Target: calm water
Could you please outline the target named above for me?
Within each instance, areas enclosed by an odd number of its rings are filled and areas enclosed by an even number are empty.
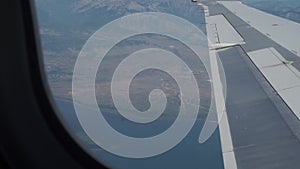
[[[199,144],[197,140],[203,124],[203,120],[198,120],[191,131],[185,139],[173,149],[163,154],[154,157],[143,159],[131,159],[119,157],[111,154],[103,150],[93,143],[84,133],[76,117],[72,102],[64,100],[58,99],[56,100],[59,111],[62,115],[62,119],[67,127],[78,142],[91,154],[98,160],[108,166],[118,169],[193,169],[223,169],[223,162],[219,137],[219,133],[218,129],[207,142],[203,144]],[[112,113],[104,112],[103,114],[111,125],[115,126],[116,129],[121,128],[127,125],[130,132],[134,133],[141,134],[139,130],[134,131],[132,132],[131,124],[117,115]],[[157,122],[155,128],[158,128],[156,132],[161,128],[163,129],[171,124],[169,120],[165,119]]]

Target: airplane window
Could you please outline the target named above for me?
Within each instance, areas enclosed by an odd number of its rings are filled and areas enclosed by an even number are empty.
[[[42,49],[44,66],[48,83],[58,110],[56,113],[64,127],[81,147],[96,160],[110,168],[124,169],[183,168],[235,169],[240,168],[283,168],[300,163],[293,154],[300,153],[299,131],[300,127],[300,108],[296,101],[300,92],[300,64],[299,60],[300,52],[299,44],[294,38],[300,31],[300,2],[291,0],[264,0],[220,1],[180,0],[35,0],[36,10]],[[286,154],[288,158],[284,158],[279,154]]]
[[[185,28],[191,26],[204,37],[205,25],[203,9],[190,1],[179,0],[175,1],[132,1],[122,0],[118,1],[48,0],[35,0],[45,68],[50,88],[58,109],[57,114],[74,139],[90,154],[98,161],[111,168],[181,168],[185,167],[192,168],[200,167],[211,168],[223,168],[221,149],[218,132],[214,132],[211,138],[204,144],[198,143],[198,138],[208,112],[211,102],[210,82],[206,68],[193,49],[194,46],[188,46],[189,37],[186,41],[182,35],[195,36]],[[90,124],[99,139],[91,137],[80,118],[80,113],[95,113],[87,94],[90,90],[75,81],[75,70],[79,75],[89,70],[78,70],[87,68],[93,70],[93,63],[97,63],[85,52],[93,52],[89,46],[100,44],[102,40],[96,41],[100,36],[109,42],[115,41],[113,47],[108,50],[101,63],[95,67],[94,91],[98,107],[105,120],[114,132],[130,137],[142,140],[133,147],[110,139],[111,145],[100,145],[101,139],[107,137],[110,131],[105,131],[100,121],[95,121],[91,118]],[[130,113],[131,108],[141,113],[152,113],[147,111],[158,111],[159,115],[155,117],[145,117],[145,122],[128,118],[122,114],[118,110]],[[133,23],[124,28],[118,28],[119,24],[112,28],[106,34],[100,35],[101,28],[109,27],[120,18],[125,20],[124,16],[131,16],[135,14],[144,14],[140,16],[133,16]],[[189,132],[184,131],[185,124],[174,124],[178,116],[183,116],[178,118],[183,120],[193,117],[195,121]],[[193,110],[184,110],[186,114],[180,114],[180,107],[183,102],[179,97],[186,95],[185,101],[196,106],[186,107]],[[166,98],[165,109],[159,107],[158,103],[148,98],[150,94],[155,99],[161,100],[161,94]],[[127,35],[121,38],[111,36],[127,31],[125,28],[140,31],[135,34]],[[146,56],[147,62],[135,60],[131,63],[127,58],[133,55],[138,56]],[[140,63],[150,63],[143,69],[139,70],[135,76],[130,72],[140,67],[132,68]],[[201,94],[201,101],[187,95],[193,95],[188,89],[196,86],[196,94]],[[149,17],[148,30],[137,24],[145,24],[140,18],[144,16]],[[123,91],[128,88],[131,107],[124,107],[127,95]],[[151,32],[151,27],[156,26],[162,29],[166,25],[165,32]],[[183,127],[183,131],[170,131],[174,127],[179,128]],[[196,85],[190,86],[188,82],[195,79]],[[83,99],[74,98],[75,92],[79,92],[78,96]],[[180,89],[187,90],[188,94],[180,93]],[[116,69],[120,69],[118,79],[115,73]],[[121,103],[116,104],[114,99],[119,99]],[[126,146],[131,149],[125,150],[120,146]],[[165,24],[178,24],[177,28],[172,25],[169,26]],[[156,135],[158,139],[154,142],[148,138],[154,139]],[[188,136],[175,138],[182,134]],[[200,39],[203,43],[207,46],[204,39]],[[134,78],[125,77],[131,74]],[[97,49],[105,47],[105,43]],[[116,87],[115,91],[111,91],[112,87]],[[160,94],[155,97],[155,91]],[[169,134],[163,137],[162,133]],[[98,55],[104,54],[99,51]],[[124,61],[129,62],[127,66]],[[126,84],[130,79],[131,83]],[[112,82],[115,78],[114,86]]]

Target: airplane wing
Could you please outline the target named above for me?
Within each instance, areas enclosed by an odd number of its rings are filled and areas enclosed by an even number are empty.
[[[224,115],[218,120],[221,122],[219,126],[220,131],[224,165],[226,169],[288,169],[299,168],[300,164],[300,103],[298,99],[300,95],[300,40],[296,37],[300,35],[300,24],[266,13],[250,7],[238,1],[205,1],[197,4],[204,8],[206,23],[206,29],[209,40],[211,41],[210,50],[216,50],[221,61],[226,75],[227,87],[227,96],[226,100],[216,99],[216,102],[226,102],[226,110]],[[211,59],[212,65],[216,59]],[[215,58],[215,55],[211,55],[210,58]]]

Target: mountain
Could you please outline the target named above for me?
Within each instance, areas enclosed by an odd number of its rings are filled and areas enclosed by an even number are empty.
[[[55,97],[71,99],[71,87],[72,73],[75,62],[80,50],[91,35],[100,28],[111,21],[126,15],[138,12],[162,12],[172,14],[186,19],[204,30],[204,20],[202,8],[196,5],[189,0],[148,0],[146,1],[134,0],[54,0],[35,0],[41,40],[43,52],[46,73],[48,76],[48,81]],[[155,46],[161,46],[167,42],[167,40],[156,39],[151,43],[159,43]]]

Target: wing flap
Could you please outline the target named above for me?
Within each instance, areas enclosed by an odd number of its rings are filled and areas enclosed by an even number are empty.
[[[289,62],[279,53],[273,48],[268,48],[266,49],[262,49],[257,51],[249,52],[248,54],[251,59],[258,68],[280,96],[291,109],[300,121],[300,107],[299,103],[300,89],[300,73],[297,69],[292,66],[291,62]]]

